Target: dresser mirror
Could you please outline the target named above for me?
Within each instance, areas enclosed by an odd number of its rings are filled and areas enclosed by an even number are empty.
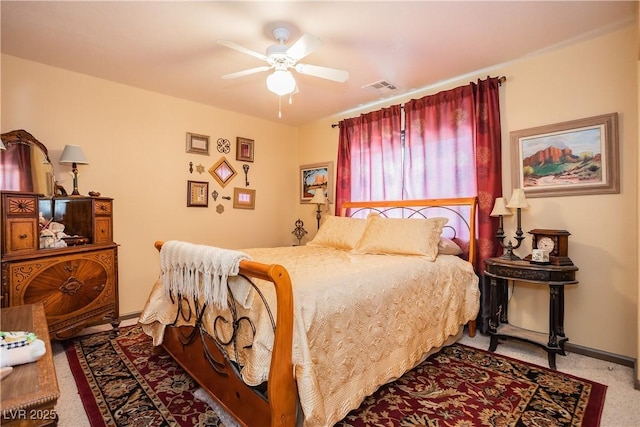
[[[49,158],[47,148],[29,133],[23,130],[15,130],[10,132],[2,134],[1,138],[6,150],[0,150],[0,190],[38,193],[46,197],[54,197],[55,183],[54,168]]]

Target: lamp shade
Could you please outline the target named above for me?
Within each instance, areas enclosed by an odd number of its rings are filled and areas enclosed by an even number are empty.
[[[495,201],[493,209],[490,214],[490,216],[495,217],[502,215],[503,216],[511,216],[512,212],[506,207],[506,202],[505,198],[501,197],[495,199]]]
[[[325,192],[323,188],[317,188],[315,191],[313,198],[310,201],[310,203],[321,204],[325,204],[327,199],[325,195]]]
[[[87,164],[89,163],[80,146],[76,145],[65,145],[64,149],[60,158],[59,163],[64,164],[70,164],[74,163],[79,164]]]
[[[506,207],[509,208],[528,208],[529,205],[526,199],[525,194],[523,189],[514,189],[512,193],[511,197]]]
[[[280,96],[286,95],[291,93],[295,90],[296,82],[291,72],[284,70],[275,70],[272,74],[268,76],[266,80],[266,84],[269,90],[274,93]]]

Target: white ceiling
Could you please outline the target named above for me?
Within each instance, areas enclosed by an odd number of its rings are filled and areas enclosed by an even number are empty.
[[[11,1],[1,0],[1,45],[3,53],[161,93],[292,125],[297,126],[453,78],[492,67],[543,50],[629,25],[637,18],[637,1],[464,1],[315,1],[248,2],[244,1],[139,1]],[[263,65],[259,59],[217,44],[218,39],[228,40],[260,53],[275,42],[270,31],[276,26],[287,26],[291,31],[290,45],[304,33],[317,34],[325,43],[301,62],[346,70],[351,74],[348,82],[340,83],[295,73],[299,90],[290,106],[287,97],[283,98],[282,119],[277,119],[278,97],[267,90],[265,84],[266,72],[231,80],[220,79],[222,75]],[[361,87],[384,79],[398,87],[395,93],[379,94]]]

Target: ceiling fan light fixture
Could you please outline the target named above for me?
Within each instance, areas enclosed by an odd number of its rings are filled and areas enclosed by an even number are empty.
[[[296,86],[296,82],[291,72],[287,70],[275,70],[272,74],[268,76],[266,80],[266,84],[269,90],[274,93],[280,96],[286,95],[291,93],[295,90]]]

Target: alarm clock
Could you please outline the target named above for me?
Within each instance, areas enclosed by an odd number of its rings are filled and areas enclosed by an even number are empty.
[[[532,254],[524,259],[538,263],[546,261],[538,261],[533,259],[533,251],[537,252],[536,259],[543,255],[538,251],[545,251],[548,255],[548,263],[559,266],[574,265],[568,255],[568,237],[571,233],[565,230],[535,229],[528,232],[532,235]]]

